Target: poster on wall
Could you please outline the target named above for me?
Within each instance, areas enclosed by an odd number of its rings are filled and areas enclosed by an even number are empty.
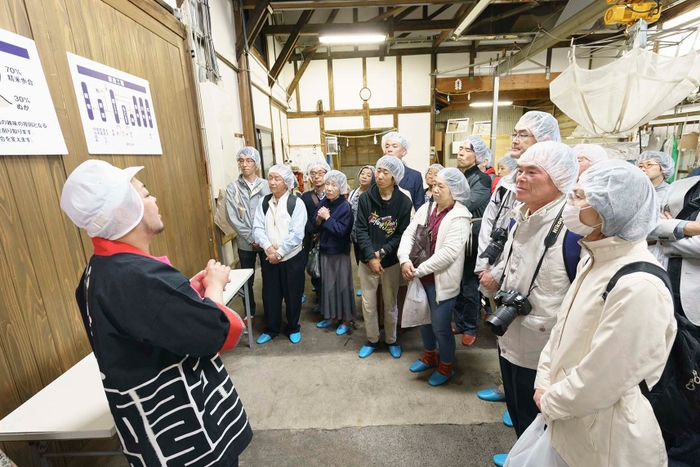
[[[0,29],[0,156],[25,155],[64,155],[68,153],[34,41],[19,35]]]
[[[148,81],[121,71],[67,52],[72,77],[89,154],[119,154],[162,155],[162,150],[150,88]]]

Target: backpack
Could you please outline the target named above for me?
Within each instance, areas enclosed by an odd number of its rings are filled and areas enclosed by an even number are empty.
[[[663,431],[679,437],[693,433],[697,433],[700,428],[700,328],[696,326],[675,308],[674,313],[677,323],[677,333],[671,351],[660,379],[651,391],[644,380],[638,384],[643,394],[650,402],[660,427]],[[649,262],[636,262],[625,265],[611,278],[602,297],[604,301],[621,277],[636,272],[645,272],[653,275],[662,280],[673,297],[673,290],[668,273],[662,268]]]
[[[287,210],[291,218],[294,211],[296,205],[296,201],[298,196],[290,194],[287,200]],[[262,208],[265,216],[269,208],[269,204],[271,199],[273,195],[269,194],[263,198],[262,203]]]

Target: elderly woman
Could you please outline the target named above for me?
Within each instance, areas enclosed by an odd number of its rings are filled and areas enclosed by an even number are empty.
[[[676,324],[671,294],[660,279],[649,273],[637,272],[622,276],[604,300],[603,295],[610,280],[624,265],[640,261],[659,264],[646,247],[645,238],[655,226],[658,219],[659,207],[653,188],[644,173],[624,161],[610,160],[595,165],[582,174],[563,212],[563,220],[569,230],[585,237],[580,242],[590,257],[583,259],[576,277],[563,301],[548,343],[541,354],[536,378],[534,399],[549,425],[552,446],[570,467],[609,466],[667,466],[664,442],[652,408],[640,390],[641,380],[652,388],[660,378],[675,338]]]
[[[675,173],[675,164],[671,156],[664,152],[656,151],[645,151],[638,157],[637,162],[638,167],[644,172],[651,181],[657,194],[659,200],[663,200],[667,191],[669,190],[670,185],[666,180],[670,179]]]
[[[460,291],[460,282],[465,260],[465,249],[469,239],[471,214],[463,204],[470,197],[470,188],[464,175],[457,168],[447,168],[439,171],[434,185],[433,196],[434,200],[422,206],[417,212],[403,236],[399,246],[398,255],[403,277],[409,282],[418,276],[425,289],[431,312],[431,323],[420,327],[425,352],[423,356],[409,367],[411,372],[419,372],[438,367],[428,381],[431,386],[443,385],[454,373],[452,368],[455,352],[455,343],[451,328],[452,309],[456,297]],[[417,225],[425,223],[427,217],[430,231],[430,258],[416,268],[408,257],[415,241]],[[440,353],[438,358],[438,346]]]
[[[266,257],[261,266],[263,283],[263,307],[267,326],[264,333],[257,339],[257,344],[264,344],[277,336],[281,329],[281,307],[283,298],[286,306],[287,333],[291,342],[295,344],[301,340],[299,321],[305,277],[305,256],[302,251],[302,244],[307,218],[306,210],[303,202],[290,192],[294,186],[295,177],[289,167],[282,165],[274,165],[268,171],[268,182],[271,194],[264,197],[257,209],[253,227],[254,240],[265,251]]]
[[[598,163],[609,159],[608,153],[602,146],[595,144],[577,144],[573,149],[577,157],[579,165],[579,176],[592,166]]]
[[[427,187],[425,190],[425,203],[432,201],[433,193],[433,186],[435,182],[435,178],[439,172],[445,168],[440,164],[435,163],[431,165],[428,169],[425,176],[425,180]]]
[[[353,281],[352,266],[350,258],[350,236],[353,226],[353,213],[350,205],[342,194],[348,191],[347,178],[341,171],[332,170],[325,175],[325,198],[321,201],[315,214],[315,222],[316,233],[320,234],[319,243],[321,274],[325,279],[325,285],[322,292],[321,300],[324,319],[317,324],[317,328],[326,328],[335,325],[339,325],[336,331],[336,335],[343,335],[348,331],[356,312]]]
[[[378,320],[377,289],[381,281],[384,312],[384,325],[385,341],[389,347],[390,354],[395,358],[400,358],[403,350],[396,340],[398,313],[396,305],[401,274],[397,256],[397,251],[402,235],[409,224],[412,208],[411,199],[401,191],[398,186],[404,174],[404,165],[397,157],[385,156],[377,160],[375,178],[376,182],[360,197],[358,209],[356,234],[359,246],[361,263],[358,271],[362,293],[363,314],[368,341],[359,351],[359,358],[367,358],[377,349],[380,337]]]

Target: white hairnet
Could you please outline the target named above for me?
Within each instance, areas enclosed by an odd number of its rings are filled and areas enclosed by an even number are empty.
[[[236,158],[237,160],[243,157],[248,157],[254,160],[256,168],[260,168],[260,155],[257,149],[253,147],[247,146],[238,151]]]
[[[337,170],[330,170],[324,177],[324,182],[329,180],[333,180],[339,188],[341,194],[345,194],[348,190],[348,186],[347,179],[346,175],[342,172]]]
[[[598,163],[609,159],[608,153],[602,146],[595,144],[579,144],[575,146],[574,145],[573,149],[577,157],[579,156],[585,158],[593,165]]]
[[[390,172],[395,180],[395,183],[398,185],[403,178],[405,173],[405,168],[403,162],[399,158],[392,156],[383,156],[377,161],[376,165],[376,169],[384,168]]]
[[[587,201],[599,214],[603,221],[602,226],[602,233],[609,237],[616,236],[628,241],[635,241],[645,238],[656,227],[659,217],[660,207],[653,185],[644,172],[626,161],[614,160],[607,160],[593,166],[581,175],[580,183],[585,193]]]
[[[407,138],[397,132],[390,132],[385,134],[382,138],[381,142],[382,150],[384,149],[387,140],[397,140],[407,152],[409,150],[410,144]]]
[[[454,200],[460,202],[464,203],[468,201],[470,197],[470,189],[468,181],[462,172],[456,168],[447,168],[440,171],[437,176],[444,180]]]
[[[90,159],[80,164],[68,177],[62,190],[60,206],[77,227],[85,229],[89,236],[115,240],[121,238],[135,228],[142,221],[144,210],[143,200],[130,181],[144,167],[132,167],[121,169],[101,160]]]
[[[307,167],[307,177],[311,178],[311,171],[316,168],[320,168],[324,169],[327,173],[331,170],[330,166],[324,161],[314,161],[310,163],[309,163]]]
[[[271,167],[268,172],[268,176],[273,173],[275,173],[282,177],[288,189],[294,188],[295,184],[296,178],[291,170],[288,166],[280,164],[276,164]]]
[[[483,140],[478,136],[470,135],[462,139],[461,143],[468,143],[473,151],[475,152],[476,158],[476,165],[480,164],[486,160],[490,159],[491,152],[487,147]]]
[[[570,147],[563,143],[551,141],[539,142],[528,148],[522,155],[519,160],[519,165],[528,162],[536,164],[543,168],[548,174],[556,187],[563,193],[567,194],[571,192],[578,178],[579,168],[578,161],[574,152]]]
[[[509,156],[505,156],[498,160],[498,164],[503,164],[507,167],[512,171],[517,170],[518,166],[518,160],[515,159]]]
[[[531,131],[538,142],[551,141],[560,142],[561,138],[558,123],[556,119],[551,114],[539,111],[528,111],[519,120],[515,127],[524,127]]]
[[[437,169],[438,171],[438,172],[444,169],[444,166],[440,165],[442,164],[435,163],[430,166],[426,172],[426,176],[431,169]]]
[[[652,160],[660,164],[661,170],[665,179],[669,179],[674,175],[675,171],[675,164],[671,156],[664,152],[658,151],[646,151],[641,154],[637,160],[638,164],[644,161],[648,160]]]

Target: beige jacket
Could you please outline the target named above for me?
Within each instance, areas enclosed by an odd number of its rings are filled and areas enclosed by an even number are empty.
[[[499,340],[501,356],[513,364],[536,371],[540,354],[548,340],[550,333],[556,322],[556,316],[562,301],[570,285],[565,266],[562,247],[566,231],[563,227],[554,245],[548,249],[529,298],[533,310],[526,316],[518,316]],[[566,196],[562,195],[534,213],[527,215],[528,208],[523,204],[513,210],[513,215],[517,223],[513,228],[503,252],[505,280],[499,289],[503,291],[516,290],[526,296],[537,265],[545,249],[544,241],[549,233],[553,223],[566,200]]]
[[[671,295],[661,280],[648,273],[635,273],[622,277],[604,302],[602,296],[610,279],[623,265],[640,260],[659,264],[647,249],[645,239],[632,243],[615,237],[592,242],[580,242],[591,256],[580,262],[577,276],[563,302],[550,341],[541,355],[535,387],[547,390],[541,400],[541,410],[550,427],[553,447],[570,467],[647,467],[667,465],[665,446],[651,406],[637,386],[644,379],[650,388],[658,382],[675,338],[676,328]]]
[[[435,277],[436,301],[440,302],[452,298],[459,294],[465,259],[465,248],[469,240],[471,229],[471,213],[462,203],[456,202],[453,209],[447,214],[440,224],[436,239],[435,252],[429,259],[416,268],[415,274],[418,278],[434,273]],[[397,253],[400,265],[409,261],[409,255],[415,240],[416,227],[420,223],[424,225],[429,202],[420,207],[403,235]],[[436,208],[435,203],[432,210]]]

